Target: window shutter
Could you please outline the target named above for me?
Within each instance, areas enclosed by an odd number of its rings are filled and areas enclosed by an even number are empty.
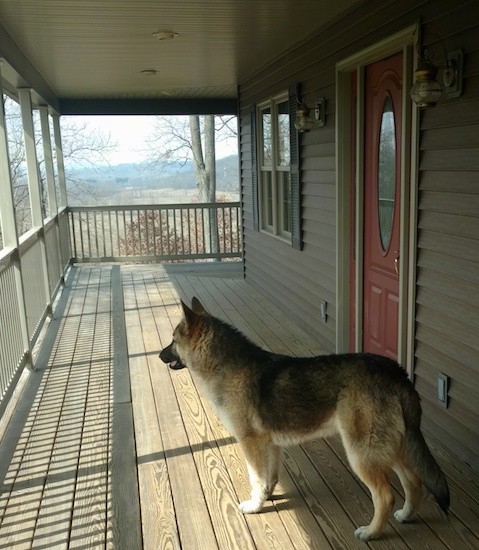
[[[250,121],[251,143],[251,172],[252,194],[253,222],[254,230],[259,230],[259,221],[258,198],[258,182],[257,149],[256,142],[257,144],[256,127],[256,106],[252,105],[250,109]]]
[[[300,141],[300,137],[294,125],[299,96],[299,90],[296,84],[289,89],[290,128],[291,166],[290,164],[291,190],[291,239],[292,247],[302,251],[302,210],[301,203],[302,199],[301,186],[301,169],[300,164],[301,158]]]

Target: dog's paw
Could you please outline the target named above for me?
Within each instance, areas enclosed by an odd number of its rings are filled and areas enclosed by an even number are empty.
[[[240,511],[244,514],[250,514],[259,512],[261,510],[263,503],[257,500],[256,500],[250,499],[252,500],[246,500],[241,502],[238,506]]]
[[[357,528],[354,533],[355,537],[359,539],[361,541],[366,542],[376,537],[377,535],[371,533],[370,526],[362,526],[358,528]]]
[[[410,511],[402,509],[401,509],[394,512],[394,518],[400,523],[410,523],[414,521],[415,519],[415,514],[410,512]]]

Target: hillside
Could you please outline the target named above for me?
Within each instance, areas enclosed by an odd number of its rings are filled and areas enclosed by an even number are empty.
[[[83,167],[66,167],[67,186],[70,204],[109,204],[131,202],[162,202],[161,196],[165,196],[165,202],[173,202],[170,195],[190,197],[194,196],[196,188],[196,182],[193,163],[188,160],[186,163],[166,162],[153,168],[145,164],[121,164],[113,166]],[[230,195],[237,201],[239,190],[238,158],[236,154],[217,160],[217,193]]]

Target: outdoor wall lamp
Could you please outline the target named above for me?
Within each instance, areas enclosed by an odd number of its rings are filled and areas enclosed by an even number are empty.
[[[304,101],[300,102],[296,111],[296,118],[294,124],[296,130],[300,133],[305,133],[310,131],[316,123],[317,126],[324,126],[325,122],[325,98],[319,98],[314,107],[314,120],[311,114],[311,109],[306,105]]]
[[[443,96],[451,97],[459,97],[462,93],[463,71],[463,52],[459,50],[448,54],[445,50],[446,66],[435,66],[432,62],[428,54],[427,49],[420,57],[414,76],[414,83],[410,91],[410,95],[412,99],[418,107],[431,107],[436,105]],[[437,78],[439,69],[442,69],[441,80]]]

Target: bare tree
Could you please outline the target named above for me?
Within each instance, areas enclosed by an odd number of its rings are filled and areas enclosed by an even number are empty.
[[[236,117],[208,115],[190,115],[186,117],[157,117],[154,136],[149,142],[151,144],[149,166],[164,166],[166,162],[172,161],[184,163],[191,159],[194,165],[199,202],[216,202],[216,142],[236,135]],[[218,250],[218,229],[216,223],[209,223],[213,216],[206,210],[203,222],[206,232],[211,235],[212,251]]]

